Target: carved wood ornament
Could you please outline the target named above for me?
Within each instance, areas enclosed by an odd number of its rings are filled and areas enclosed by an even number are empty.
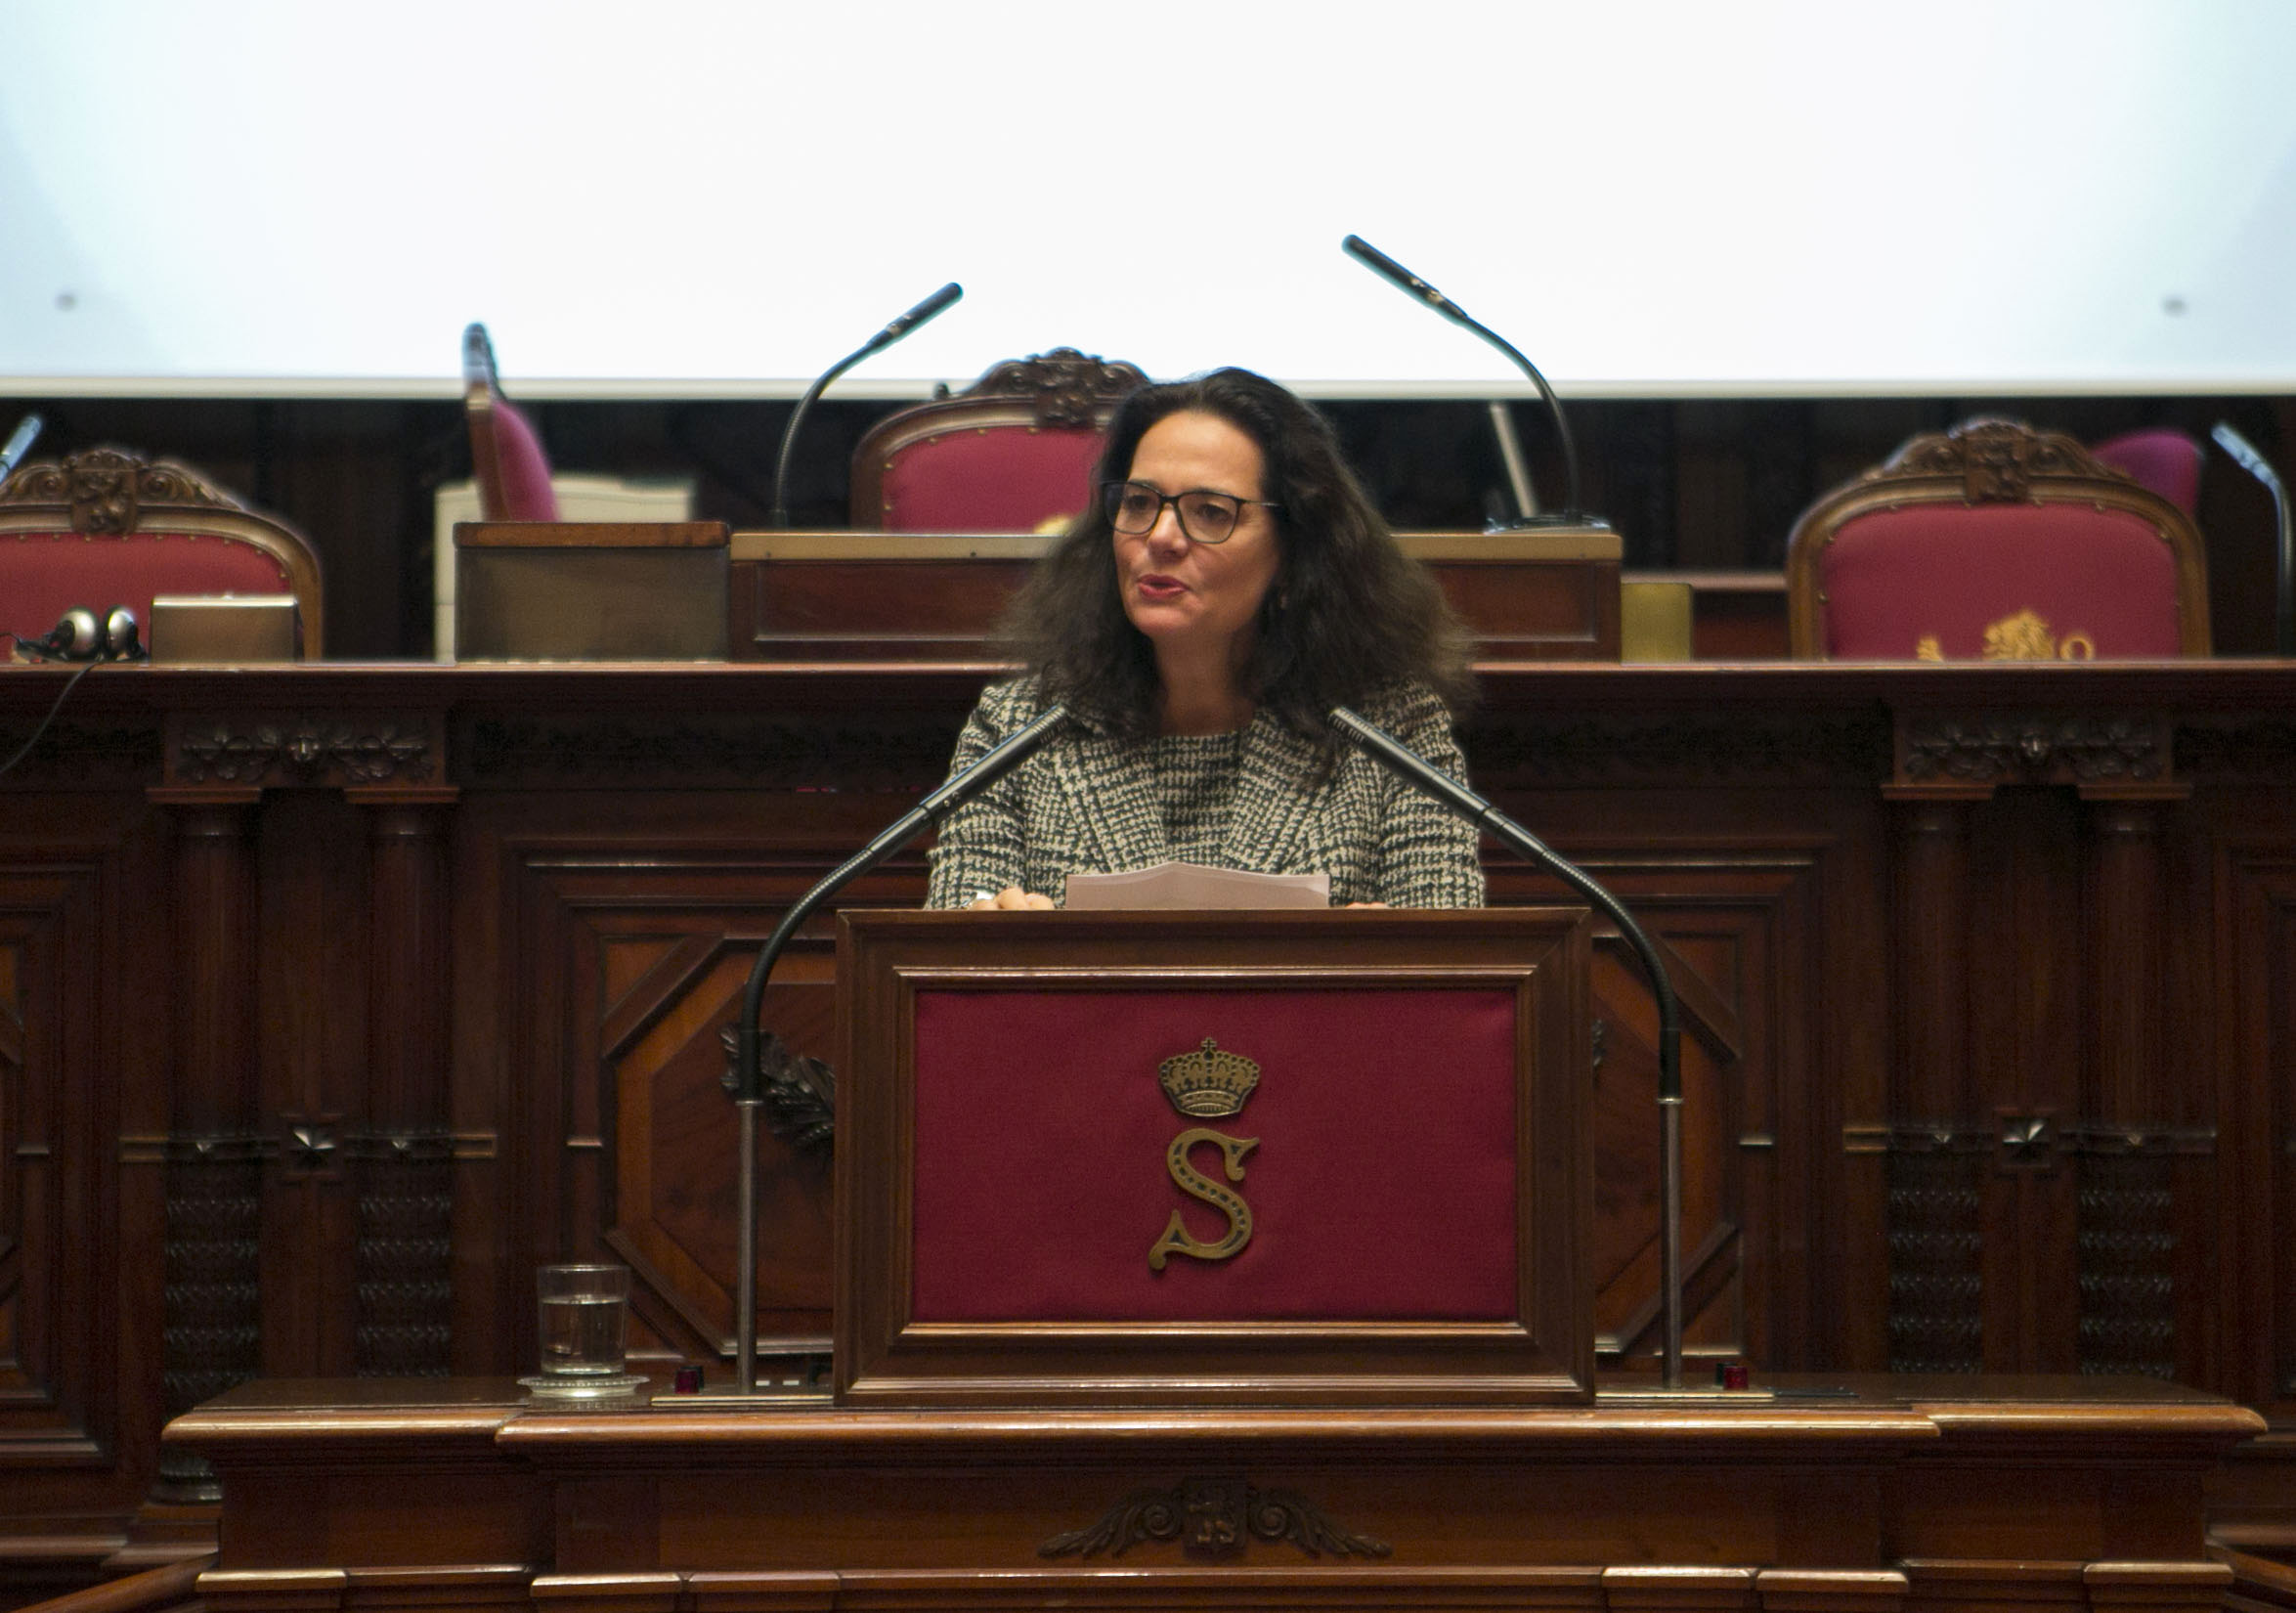
[[[366,787],[425,783],[443,774],[443,745],[437,717],[417,714],[348,719],[312,715],[268,719],[238,716],[170,720],[167,748],[167,775],[171,784],[307,785]]]
[[[992,368],[963,395],[968,398],[1018,397],[1030,400],[1038,426],[1071,429],[1093,429],[1101,407],[1148,383],[1148,376],[1136,366],[1123,361],[1110,362],[1071,347],[1060,347],[1024,359],[1007,361]]]
[[[2168,721],[2149,713],[2123,717],[2063,714],[2007,713],[1967,715],[1908,715],[1900,723],[1898,778],[1905,785],[1954,783],[1989,786],[2008,783],[2101,785],[2164,783],[2170,776],[2170,734]]]
[[[2030,498],[2035,476],[2094,477],[2132,483],[2134,479],[2095,458],[2076,439],[2062,433],[2034,430],[2018,422],[2000,419],[1972,420],[1942,434],[1925,434],[1910,441],[1884,464],[1859,478],[1865,484],[1957,475],[1963,482],[1963,499],[1971,503],[2023,501]]]
[[[1285,1490],[1262,1490],[1235,1478],[1192,1478],[1168,1488],[1144,1487],[1126,1496],[1092,1525],[1056,1536],[1039,1548],[1041,1557],[1089,1557],[1105,1551],[1112,1558],[1147,1541],[1179,1541],[1191,1556],[1219,1558],[1241,1554],[1250,1539],[1290,1543],[1308,1555],[1387,1557],[1393,1549],[1387,1543],[1347,1530],[1303,1497]]]
[[[107,535],[138,531],[145,506],[243,512],[245,507],[179,461],[148,460],[108,446],[91,450],[54,461],[33,461],[0,484],[0,504],[68,504],[73,531]]]

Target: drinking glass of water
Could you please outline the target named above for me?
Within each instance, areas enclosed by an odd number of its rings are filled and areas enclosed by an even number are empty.
[[[573,1263],[539,1267],[541,1368],[545,1377],[580,1379],[623,1374],[626,1346],[629,1270],[614,1264]]]

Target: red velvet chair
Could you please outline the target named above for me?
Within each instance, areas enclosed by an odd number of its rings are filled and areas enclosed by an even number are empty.
[[[2129,475],[2141,485],[2175,502],[2189,518],[2197,518],[2199,486],[2205,456],[2203,445],[2189,434],[2172,427],[2155,427],[2127,432],[2093,445],[2090,452],[2106,466]]]
[[[188,466],[169,460],[148,461],[115,448],[25,463],[0,487],[0,630],[25,639],[45,633],[70,609],[84,606],[101,614],[123,604],[148,628],[154,595],[291,595],[297,600],[302,656],[315,661],[322,653],[322,581],[317,555],[299,533],[271,517],[246,509]]]
[[[1790,540],[1787,573],[1791,652],[1812,659],[2116,659],[2206,655],[2210,646],[2204,554],[2197,529],[2177,504],[2108,469],[2070,437],[1989,419],[1913,439],[1885,464],[1828,494],[1801,516]]]
[[[1138,368],[1061,348],[995,367],[964,393],[904,410],[875,424],[855,450],[852,463],[850,519],[853,527],[901,532],[1033,532],[1082,513],[1091,499],[1090,474],[1115,403],[1148,379]]]
[[[526,416],[502,396],[490,338],[483,324],[475,322],[466,327],[462,347],[466,417],[471,439],[474,478],[479,491],[482,518],[488,521],[556,521],[560,517],[548,460],[539,436]]]

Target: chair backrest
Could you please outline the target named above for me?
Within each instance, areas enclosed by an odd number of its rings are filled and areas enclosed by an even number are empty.
[[[2209,653],[2205,561],[2198,531],[2178,505],[2102,465],[2070,437],[2002,420],[1983,420],[1911,440],[1885,464],[1830,493],[1802,514],[1790,541],[1786,567],[1792,654],[1816,659],[2064,659],[2167,657]]]
[[[100,448],[55,460],[29,461],[0,485],[0,631],[33,637],[49,630],[68,610],[83,606],[101,613],[123,604],[148,626],[154,595],[291,595],[297,600],[302,656],[309,661],[322,655],[322,583],[318,558],[305,538],[277,519],[247,509],[186,464],[164,459],[149,461],[115,448]]]
[[[2103,465],[2129,475],[2141,485],[2175,502],[2189,517],[2197,519],[2199,486],[2206,453],[2201,443],[2189,434],[2173,427],[2150,427],[2129,432],[2093,444],[2090,451]]]
[[[479,491],[483,519],[490,521],[556,521],[560,514],[551,481],[549,461],[538,434],[523,413],[502,396],[491,341],[483,324],[475,322],[466,327],[463,342],[463,371],[466,417],[471,440],[474,479]]]
[[[859,444],[852,458],[850,518],[854,527],[904,532],[1034,532],[1081,513],[1091,497],[1090,475],[1115,404],[1148,378],[1137,367],[1061,348],[995,366],[962,394],[907,409],[875,424]]]

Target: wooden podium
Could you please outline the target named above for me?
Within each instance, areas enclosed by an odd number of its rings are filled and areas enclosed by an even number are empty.
[[[1588,921],[1578,907],[1459,912],[846,913],[841,923],[836,1387],[851,1406],[1515,1405],[1591,1400],[1594,1345],[1587,1243],[1592,1177],[1586,1138]]]

